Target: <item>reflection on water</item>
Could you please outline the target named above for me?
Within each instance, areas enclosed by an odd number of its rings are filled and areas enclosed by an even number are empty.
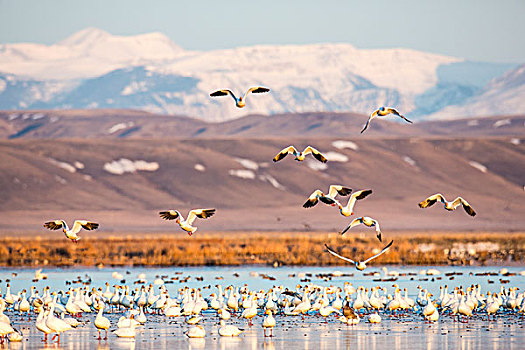
[[[206,338],[187,338],[183,333],[189,327],[180,319],[172,323],[164,321],[163,316],[148,315],[151,321],[144,326],[138,327],[136,339],[117,338],[111,331],[107,341],[97,341],[98,334],[91,321],[80,328],[63,333],[60,346],[53,344],[44,345],[42,341],[42,334],[31,324],[18,321],[16,316],[12,316],[16,324],[22,325],[25,341],[21,343],[12,343],[0,349],[79,349],[83,348],[96,349],[215,349],[219,350],[234,349],[341,349],[364,350],[403,349],[425,349],[429,350],[442,349],[522,349],[525,342],[524,319],[517,316],[508,316],[490,324],[476,315],[468,324],[453,322],[450,317],[444,316],[442,321],[430,325],[424,324],[420,317],[414,315],[398,319],[384,315],[382,324],[370,324],[363,321],[353,327],[339,322],[333,317],[327,324],[322,317],[310,316],[303,321],[298,317],[276,316],[277,322],[273,338],[264,338],[261,325],[262,317],[258,316],[254,321],[254,326],[247,328],[246,321],[233,318],[228,322],[246,330],[239,338],[221,337],[217,334],[216,317],[208,313],[203,324],[206,330]],[[114,325],[119,315],[107,315]],[[95,317],[83,317],[89,321]]]

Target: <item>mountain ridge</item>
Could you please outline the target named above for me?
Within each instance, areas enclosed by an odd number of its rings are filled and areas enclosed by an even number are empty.
[[[260,45],[208,51],[189,51],[181,48],[163,34],[158,32],[129,36],[117,36],[95,28],[88,28],[52,45],[29,44],[0,44],[0,102],[0,109],[136,108],[159,113],[191,115],[207,121],[221,121],[235,119],[248,114],[269,114],[315,112],[346,112],[367,113],[382,105],[393,105],[415,120],[438,113],[448,107],[464,104],[490,88],[491,82],[516,65],[470,62],[465,59],[401,48],[389,49],[360,49],[346,43],[326,43],[302,45]],[[270,94],[249,97],[246,109],[235,109],[229,99],[210,98],[209,93],[217,89],[230,88],[238,94],[254,84],[271,87]],[[522,98],[524,82],[520,81],[519,86],[513,88],[516,96],[502,95],[500,99],[514,103],[515,114],[524,113],[525,107],[517,96]],[[500,114],[499,110],[489,101],[482,114]]]

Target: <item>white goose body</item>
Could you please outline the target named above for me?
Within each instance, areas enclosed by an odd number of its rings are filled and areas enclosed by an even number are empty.
[[[94,230],[98,228],[100,224],[85,220],[75,220],[73,225],[71,229],[68,227],[67,223],[63,220],[55,220],[44,223],[44,227],[45,227],[51,230],[55,230],[62,229],[63,233],[65,234],[66,238],[70,239],[72,242],[77,243],[80,238],[78,234],[83,227],[86,230]]]
[[[229,95],[234,99],[236,107],[240,108],[244,108],[245,106],[247,96],[251,93],[265,93],[270,91],[270,89],[264,87],[256,86],[258,87],[253,87],[249,88],[245,94],[238,97],[236,97],[234,93],[231,90],[227,89],[219,90],[214,92],[209,95],[212,97],[225,96]]]
[[[419,208],[426,208],[431,206],[437,202],[443,203],[444,208],[448,211],[452,211],[461,205],[467,213],[471,216],[475,216],[476,213],[470,204],[466,200],[461,197],[458,197],[452,201],[447,201],[445,197],[442,194],[439,193],[432,195],[427,198],[423,201],[419,203]]]
[[[160,217],[166,220],[175,220],[184,231],[186,231],[190,236],[198,229],[192,225],[196,218],[206,219],[214,215],[216,210],[212,208],[207,209],[194,209],[189,211],[187,219],[184,218],[179,211],[175,210],[171,210],[159,212]]]

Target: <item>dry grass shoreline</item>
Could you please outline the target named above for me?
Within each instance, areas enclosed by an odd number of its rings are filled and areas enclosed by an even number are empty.
[[[434,232],[405,232],[385,233],[383,243],[378,242],[373,232],[362,232],[341,236],[335,233],[309,232],[219,232],[203,233],[199,232],[190,238],[185,233],[167,234],[137,234],[85,235],[77,245],[61,237],[18,235],[14,236],[0,235],[0,267],[20,267],[55,266],[60,267],[85,266],[211,266],[256,264],[261,265],[300,265],[304,266],[327,265],[343,265],[342,261],[325,252],[325,243],[346,256],[357,259],[366,258],[382,248],[392,238],[395,243],[388,253],[376,260],[374,264],[429,265],[525,265],[525,232],[444,233]]]

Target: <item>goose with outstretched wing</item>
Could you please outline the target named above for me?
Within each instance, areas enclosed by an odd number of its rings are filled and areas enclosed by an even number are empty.
[[[367,267],[366,264],[372,260],[380,256],[386,252],[391,246],[393,243],[393,239],[389,244],[382,249],[382,251],[375,255],[363,261],[355,261],[349,258],[344,257],[340,255],[337,253],[327,245],[325,243],[325,246],[328,252],[333,255],[343,260],[351,263],[355,265],[356,269],[361,271],[365,269]]]
[[[366,130],[373,119],[378,116],[386,116],[390,114],[396,115],[404,120],[409,123],[413,123],[411,121],[398,112],[395,108],[387,107],[381,107],[371,113],[367,121],[367,122],[361,132],[362,133]]]
[[[438,193],[429,197],[423,201],[418,204],[420,208],[426,208],[431,206],[437,202],[443,203],[445,209],[449,211],[453,211],[460,205],[462,205],[465,211],[471,216],[475,216],[476,213],[470,204],[466,200],[459,196],[453,201],[447,201],[445,197],[442,194]]]
[[[375,227],[377,239],[381,242],[382,240],[381,232],[379,224],[377,220],[364,216],[366,217],[360,217],[353,220],[345,229],[340,232],[341,235],[343,235],[350,229],[358,225],[362,224],[369,227]]]
[[[337,202],[335,199],[336,195],[345,196],[349,195],[353,190],[349,188],[341,185],[330,185],[329,190],[327,194],[318,189],[311,194],[308,199],[303,205],[304,208],[310,208],[316,205],[320,201],[328,205],[335,206]]]
[[[323,163],[327,163],[327,158],[320,152],[316,149],[311,146],[307,146],[301,153],[293,146],[288,146],[280,151],[273,159],[274,162],[277,162],[285,158],[289,154],[294,155],[296,161],[304,161],[307,155],[310,154],[319,161]]]
[[[258,86],[256,87],[251,87],[244,95],[237,98],[233,92],[231,90],[227,89],[219,90],[211,93],[210,96],[214,97],[230,95],[234,100],[237,107],[242,108],[246,106],[245,102],[248,95],[248,94],[253,93],[265,93],[270,91],[270,89],[268,88]]]
[[[66,238],[70,239],[74,243],[78,243],[81,237],[77,235],[83,227],[86,230],[96,230],[100,225],[97,223],[85,220],[75,220],[71,229],[68,227],[67,223],[63,220],[55,220],[53,221],[46,222],[43,226],[51,230],[55,230],[62,229],[63,233],[65,234]]]
[[[173,210],[163,211],[159,212],[160,217],[166,220],[176,220],[176,221],[184,231],[186,231],[190,236],[198,229],[192,225],[196,218],[206,219],[214,215],[216,210],[217,209],[210,208],[208,209],[194,209],[189,211],[187,219],[182,216],[178,210]]]

